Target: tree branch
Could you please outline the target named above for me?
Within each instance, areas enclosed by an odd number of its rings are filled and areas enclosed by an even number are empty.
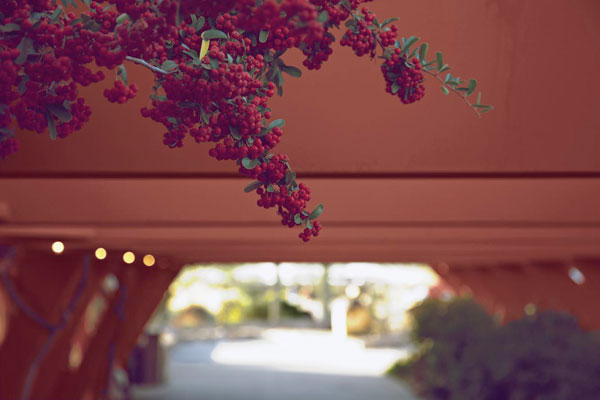
[[[126,56],[125,60],[131,61],[135,63],[146,67],[154,72],[165,74],[165,75],[173,72],[175,71],[165,71],[162,69],[158,67],[152,65],[145,61],[145,60],[129,56]]]

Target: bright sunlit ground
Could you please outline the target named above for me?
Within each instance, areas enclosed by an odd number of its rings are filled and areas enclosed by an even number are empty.
[[[198,341],[178,344],[170,349],[167,384],[163,386],[138,388],[134,391],[136,400],[182,400],[191,399],[214,400],[302,400],[310,399],[317,400],[366,400],[415,400],[407,388],[397,381],[381,375],[393,362],[406,355],[402,349],[369,349],[358,339],[339,339],[330,333],[311,330],[270,329],[259,339],[244,340]]]
[[[272,329],[266,331],[262,338],[256,340],[240,341],[224,341],[217,344],[211,354],[211,360],[218,364],[252,366],[277,370],[301,372],[343,375],[380,376],[397,360],[406,356],[406,350],[396,349],[384,349],[366,348],[362,340],[350,338],[339,338],[326,331]],[[182,349],[191,346],[195,344],[182,345]]]

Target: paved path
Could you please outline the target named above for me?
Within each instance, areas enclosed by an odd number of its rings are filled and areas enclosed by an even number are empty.
[[[373,373],[374,369],[368,365],[363,365],[364,374],[357,368],[348,369],[348,356],[355,363],[363,359],[362,364],[377,364],[383,361],[381,354],[375,355],[351,342],[338,346],[337,351],[326,338],[308,339],[310,348],[315,348],[315,341],[325,341],[328,349],[318,349],[322,355],[311,355],[312,364],[319,373],[309,372],[310,368],[298,356],[303,346],[301,342],[292,347],[272,339],[231,342],[202,342],[179,344],[171,350],[167,385],[156,387],[135,388],[134,400],[320,400],[416,400],[403,385],[396,381]],[[331,351],[339,355],[342,350],[345,354],[338,366],[321,362],[331,359]],[[277,353],[277,359],[288,361],[273,365],[273,353]],[[265,357],[255,358],[263,350]]]

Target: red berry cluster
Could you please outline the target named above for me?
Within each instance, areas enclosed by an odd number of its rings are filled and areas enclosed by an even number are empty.
[[[18,151],[19,147],[17,140],[13,138],[6,138],[0,141],[0,158],[4,159],[8,156]]]
[[[128,100],[134,98],[138,90],[136,84],[131,84],[127,87],[122,81],[118,80],[114,82],[114,87],[110,89],[105,89],[103,94],[110,102],[115,103],[123,104]]]
[[[395,45],[398,29],[395,25],[391,25],[391,28],[384,28],[384,30],[383,31],[379,33],[379,39],[383,47],[387,47]]]
[[[352,48],[357,56],[362,56],[369,53],[371,57],[375,57],[376,41],[376,36],[373,27],[373,22],[376,16],[365,7],[363,7],[361,11],[363,17],[350,26],[339,43],[343,46],[348,46]]]
[[[305,242],[309,241],[311,236],[318,237],[319,233],[322,228],[322,226],[319,221],[315,221],[312,227],[313,228],[306,228],[298,235],[300,239],[301,239]]]
[[[336,39],[328,30],[350,19],[341,45],[352,47],[356,55],[374,54],[377,41],[384,47],[394,45],[398,29],[377,27],[376,16],[364,7],[358,16],[358,7],[369,0],[164,0],[158,3],[146,0],[110,0],[90,2],[90,10],[77,15],[61,11],[53,0],[5,0],[0,5],[0,99],[0,157],[5,157],[19,148],[10,127],[15,120],[19,128],[41,132],[48,129],[53,136],[64,137],[81,128],[90,117],[91,109],[78,94],[78,87],[102,81],[105,75],[95,67],[118,68],[120,80],[103,93],[110,102],[123,103],[134,97],[137,91],[135,84],[128,85],[124,62],[128,60],[146,66],[156,74],[151,106],[141,109],[142,116],[162,124],[166,130],[162,142],[171,148],[182,147],[188,134],[197,142],[213,142],[209,155],[219,160],[235,160],[241,175],[255,179],[250,188],[258,193],[257,206],[276,209],[284,226],[305,226],[299,236],[304,242],[319,234],[322,225],[315,220],[322,208],[310,213],[306,210],[310,197],[310,189],[296,180],[286,155],[270,153],[281,140],[283,121],[272,119],[267,100],[282,88],[283,73],[298,75],[298,70],[285,65],[280,56],[289,49],[299,48],[305,56],[304,67],[318,70],[332,53],[331,45]],[[419,61],[410,63],[397,50],[382,67],[390,93],[397,93],[403,102],[417,101],[423,94]],[[202,53],[206,47],[206,40],[210,41],[207,53]]]
[[[424,95],[425,89],[422,83],[424,79],[423,73],[421,69],[421,65],[418,59],[414,58],[409,62],[405,56],[401,54],[401,49],[397,48],[391,58],[383,63],[381,67],[386,83],[386,92],[390,93],[399,97],[403,104],[407,104],[415,102],[421,99]]]
[[[95,61],[97,65],[113,67],[123,61],[125,54],[117,55],[111,51],[118,44],[106,30],[102,31],[107,24],[102,25],[86,14],[86,21],[72,13],[66,13],[52,1],[9,0],[0,4],[0,24],[5,27],[0,37],[0,58],[2,65],[0,76],[0,108],[4,114],[0,121],[0,129],[10,132],[12,121],[16,121],[18,128],[41,133],[48,129],[50,136],[63,138],[78,130],[89,120],[91,109],[78,94],[78,86],[86,86],[104,79],[104,74],[100,71],[95,72],[86,65]],[[10,140],[10,144],[3,145],[5,156],[8,149],[16,150],[15,139],[3,134],[3,140]],[[102,11],[100,17],[104,16],[107,21],[116,19],[115,11]],[[92,3],[92,7],[98,7],[97,3]]]

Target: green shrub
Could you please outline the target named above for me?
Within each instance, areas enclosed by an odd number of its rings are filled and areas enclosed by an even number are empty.
[[[416,391],[426,399],[437,400],[600,400],[600,343],[594,335],[581,330],[571,315],[555,312],[544,312],[501,326],[479,305],[469,298],[457,298],[447,302],[429,299],[412,309],[413,325],[412,338],[419,351],[405,364],[398,364],[389,372],[399,376],[409,376]]]
[[[494,360],[488,364],[493,380],[493,395],[489,400],[528,400],[532,399],[549,400],[600,400],[600,344],[594,336],[581,330],[578,326],[575,318],[568,313],[543,312],[531,317],[525,318],[508,324],[497,332],[493,340],[500,351],[496,352]]]

